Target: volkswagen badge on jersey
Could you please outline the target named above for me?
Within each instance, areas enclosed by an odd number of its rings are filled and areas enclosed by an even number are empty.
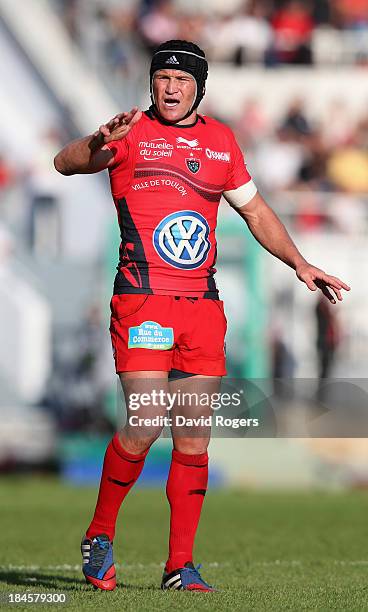
[[[210,229],[207,221],[202,215],[195,211],[188,210],[173,213],[164,218],[158,225],[154,231],[153,236],[153,244],[159,256],[167,263],[177,268],[188,270],[198,268],[206,261],[210,247],[210,243],[208,238]]]

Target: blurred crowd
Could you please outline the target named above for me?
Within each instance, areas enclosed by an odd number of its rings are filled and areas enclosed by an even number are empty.
[[[254,99],[247,100],[239,117],[233,127],[241,146],[254,160],[254,169],[266,188],[271,191],[277,191],[281,189],[298,189],[309,187],[319,191],[330,191],[349,190],[353,192],[363,192],[368,190],[368,113],[354,121],[344,103],[338,100],[333,101],[322,119],[310,118],[305,104],[302,99],[296,98],[290,104],[280,122],[276,124],[270,121],[262,108],[262,101]]]
[[[100,52],[115,69],[121,71],[128,70],[139,46],[150,51],[165,40],[177,38],[193,39],[205,48],[210,60],[231,62],[237,65],[256,63],[269,67],[287,64],[339,63],[343,62],[365,64],[368,60],[368,0],[229,0],[225,3],[208,0],[198,2],[178,0],[128,0],[121,2],[114,0],[54,0],[73,39],[87,49],[93,37],[98,43]]]

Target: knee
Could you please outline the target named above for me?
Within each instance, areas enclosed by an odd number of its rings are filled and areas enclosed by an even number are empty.
[[[184,438],[180,437],[174,440],[174,448],[181,453],[191,455],[195,455],[202,454],[206,452],[209,444],[209,439]]]
[[[134,454],[141,454],[148,450],[153,443],[159,438],[162,430],[159,430],[139,435],[139,432],[131,432],[130,430],[124,429],[119,436],[122,445],[126,450],[128,452]]]

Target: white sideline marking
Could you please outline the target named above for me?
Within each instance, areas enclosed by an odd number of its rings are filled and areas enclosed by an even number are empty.
[[[359,565],[363,566],[368,565],[368,560],[358,560],[354,561],[334,561],[335,566],[336,565],[346,566],[359,566]]]
[[[7,565],[0,565],[0,571],[52,571],[66,571],[79,572],[81,569],[81,564],[72,565],[67,564],[40,566],[36,565],[17,565],[9,564]],[[262,561],[250,563],[244,563],[244,568],[248,568],[254,566],[260,566],[267,567],[274,566],[289,567],[302,566],[306,564],[300,560],[274,560],[272,561]],[[162,562],[160,563],[147,563],[123,564],[115,563],[115,567],[118,569],[134,570],[163,569],[165,564]],[[356,560],[352,561],[336,560],[331,560],[330,564],[336,566],[368,566],[368,560]],[[233,564],[229,562],[211,562],[203,564],[205,568],[220,568],[231,567]]]
[[[42,566],[34,565],[16,565],[11,564],[7,565],[0,565],[0,571],[81,571],[81,564],[72,565],[68,564]],[[151,563],[145,564],[141,563],[131,564],[123,564],[115,563],[115,567],[122,570],[127,569],[145,570],[149,568],[156,569],[163,569],[166,563],[162,562],[160,563]],[[215,562],[205,563],[205,567],[217,567],[221,568],[230,566],[231,564],[227,562],[221,563]]]
[[[262,566],[297,566],[302,565],[302,561],[296,560],[292,560],[288,561],[284,560],[276,560],[272,561],[269,561],[255,562],[251,565]]]

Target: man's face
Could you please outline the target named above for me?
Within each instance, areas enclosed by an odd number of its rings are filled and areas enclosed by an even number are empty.
[[[181,123],[181,118],[183,118],[190,109],[193,104],[196,91],[196,83],[193,77],[187,73],[176,69],[160,69],[154,74],[153,83],[153,93],[156,106],[161,117],[167,121],[174,123]],[[183,120],[183,124],[193,122],[196,112],[194,111],[187,119]]]

